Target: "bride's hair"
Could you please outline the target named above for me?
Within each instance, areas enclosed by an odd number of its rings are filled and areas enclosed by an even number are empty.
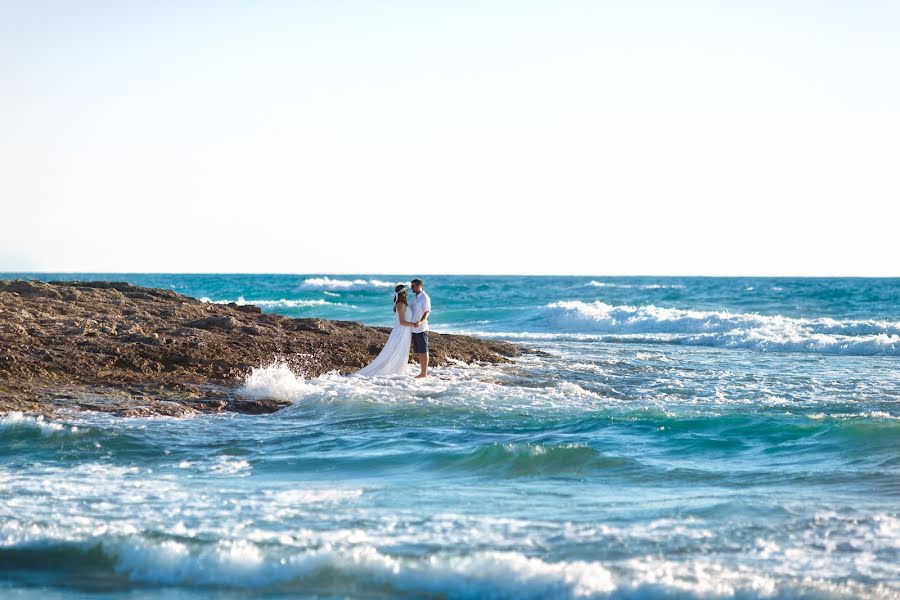
[[[397,312],[397,303],[402,301],[405,304],[407,304],[407,289],[406,285],[400,284],[395,287],[394,306],[392,311]]]

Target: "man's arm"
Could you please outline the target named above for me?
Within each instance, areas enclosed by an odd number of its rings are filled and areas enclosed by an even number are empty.
[[[423,320],[426,320],[425,319],[430,312],[432,307],[431,304],[430,298],[431,297],[426,294],[425,299],[423,315]]]
[[[426,293],[424,301],[424,311],[421,317],[418,322],[417,327],[421,326],[421,324],[427,320],[427,317],[431,310],[431,305],[430,298]]]

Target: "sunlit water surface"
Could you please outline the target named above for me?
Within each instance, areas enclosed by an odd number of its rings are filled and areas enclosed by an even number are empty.
[[[358,597],[363,598],[605,598],[698,597],[899,598],[900,588],[900,280],[549,277],[425,277],[434,307],[432,329],[512,340],[543,352],[502,366],[452,366],[436,369],[426,382],[403,378],[359,379],[331,374],[309,380],[279,364],[262,365],[244,381],[243,394],[288,398],[294,405],[275,414],[133,419],[78,413],[52,420],[14,413],[0,417],[0,596],[18,598]],[[161,287],[214,301],[256,302],[269,312],[389,324],[393,277],[173,275],[46,275],[40,278],[114,279]]]

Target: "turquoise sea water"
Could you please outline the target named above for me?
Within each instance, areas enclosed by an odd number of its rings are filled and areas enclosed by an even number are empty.
[[[899,598],[900,578],[900,279],[645,278],[425,276],[434,307],[431,329],[508,339],[545,352],[502,366],[454,366],[435,370],[428,382],[399,378],[365,380],[329,375],[310,380],[277,364],[261,365],[244,381],[243,394],[288,397],[294,405],[275,414],[133,419],[75,413],[56,421],[15,414],[0,417],[0,598],[358,597],[363,598]],[[391,286],[404,278],[384,275],[0,275],[4,278],[113,279],[174,290],[214,302],[244,301],[281,314],[391,324]]]

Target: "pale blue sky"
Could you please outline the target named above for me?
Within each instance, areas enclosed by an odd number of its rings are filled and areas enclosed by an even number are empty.
[[[0,0],[0,270],[392,273],[475,273],[900,275],[896,237],[900,212],[900,2],[562,2],[231,2],[149,1],[61,2]]]

